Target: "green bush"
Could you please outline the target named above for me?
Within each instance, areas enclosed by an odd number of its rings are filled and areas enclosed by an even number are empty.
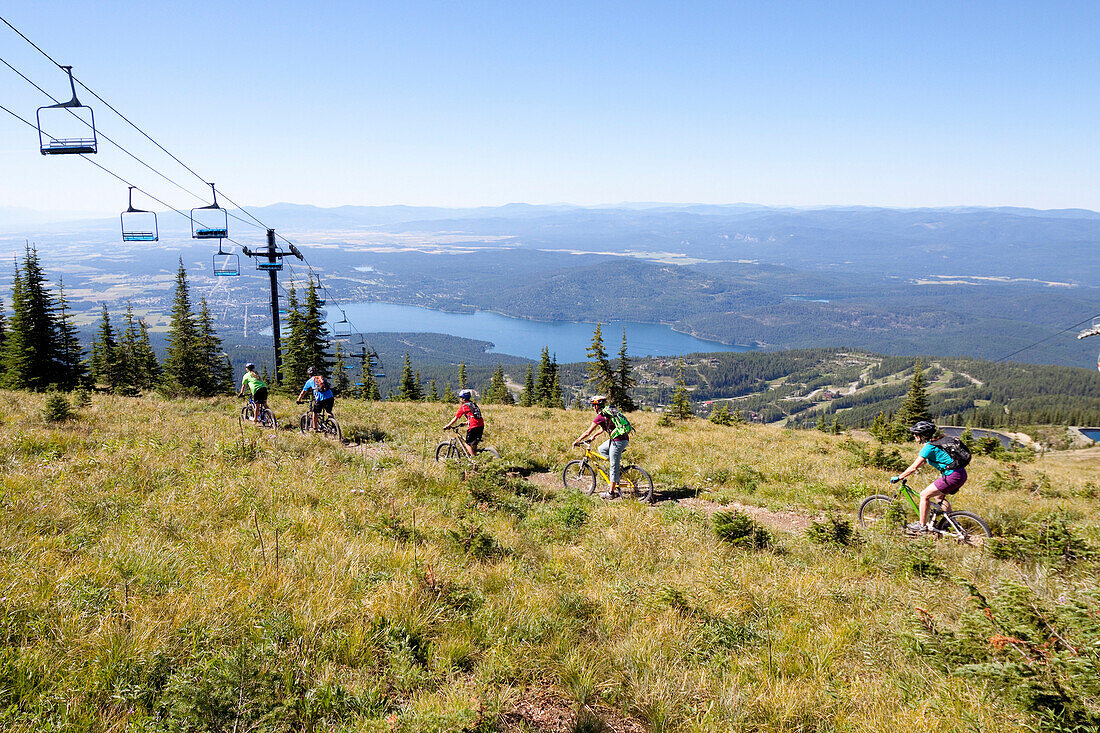
[[[748,515],[739,511],[720,511],[713,514],[714,531],[718,538],[733,545],[750,549],[765,549],[771,546],[773,540],[768,530],[756,522]]]
[[[842,442],[839,446],[851,453],[856,459],[859,465],[867,467],[877,468],[893,472],[900,472],[910,464],[895,447],[888,450],[882,445],[876,445],[873,450],[869,450],[867,444],[850,438]]]
[[[67,421],[73,418],[74,414],[70,403],[66,396],[58,392],[53,392],[47,397],[42,415],[45,422],[53,424]]]
[[[1088,544],[1071,524],[1071,517],[1063,512],[1055,512],[1040,516],[1027,518],[1013,528],[1015,532],[1007,532],[989,544],[989,552],[994,558],[1014,561],[1070,564],[1095,555],[1095,549]]]
[[[75,407],[81,409],[88,406],[91,401],[91,395],[88,389],[81,387],[73,391],[73,398]]]
[[[853,526],[848,518],[838,515],[832,515],[820,522],[814,521],[806,532],[807,538],[815,544],[845,546],[851,545],[856,538]]]

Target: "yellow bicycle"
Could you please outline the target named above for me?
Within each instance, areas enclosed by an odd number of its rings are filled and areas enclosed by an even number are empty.
[[[604,481],[610,483],[610,478],[603,466],[610,468],[607,459],[592,449],[590,440],[582,443],[584,452],[582,458],[573,460],[567,463],[562,472],[563,483],[566,488],[573,488],[594,495],[597,485],[597,474]],[[652,478],[646,470],[637,465],[632,464],[622,466],[619,484],[619,489],[624,495],[629,493],[637,499],[652,504],[654,491]]]

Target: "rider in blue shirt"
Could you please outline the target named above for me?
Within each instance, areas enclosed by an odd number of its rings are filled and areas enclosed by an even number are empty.
[[[308,377],[297,399],[297,403],[301,403],[307,392],[312,390],[314,398],[311,418],[313,431],[317,429],[318,416],[324,412],[332,414],[334,401],[334,393],[323,376],[315,373],[314,367],[308,367],[307,372]]]

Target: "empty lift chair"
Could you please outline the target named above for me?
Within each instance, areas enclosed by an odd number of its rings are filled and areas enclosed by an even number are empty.
[[[223,239],[228,237],[228,212],[217,204],[215,184],[211,183],[213,198],[213,203],[207,206],[192,208],[191,213],[192,234],[194,239]]]
[[[133,206],[132,198],[134,186],[129,187],[129,208],[121,214],[122,241],[137,241],[154,242],[159,240],[159,232],[156,214],[154,212],[137,209]]]
[[[221,239],[219,241],[219,251],[213,257],[213,272],[215,276],[240,276],[240,271],[239,256],[232,253],[227,253],[223,251]]]
[[[342,319],[334,323],[333,328],[334,336],[338,342],[347,342],[352,333],[352,329],[351,324],[347,321],[345,312],[341,310]]]
[[[40,152],[44,155],[69,154],[93,154],[97,152],[97,141],[93,109],[79,103],[75,90],[75,84],[70,66],[62,66],[68,75],[73,97],[68,101],[38,108],[36,115],[40,142]]]

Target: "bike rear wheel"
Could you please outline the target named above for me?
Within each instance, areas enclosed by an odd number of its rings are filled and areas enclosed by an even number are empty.
[[[500,455],[496,448],[492,446],[484,446],[477,449],[477,453],[487,453],[494,459],[500,460]]]
[[[894,497],[882,495],[874,495],[863,500],[858,509],[858,520],[861,526],[868,528],[878,525],[884,526],[896,511],[895,505],[896,501]]]
[[[622,468],[619,483],[619,490],[624,494],[631,493],[639,500],[651,504],[653,500],[653,482],[649,473],[639,466],[631,464]]]
[[[976,514],[965,511],[952,511],[947,514],[951,522],[945,518],[937,522],[936,526],[961,544],[969,546],[982,546],[986,540],[991,539],[992,535],[987,523]],[[957,525],[957,530],[952,524]]]
[[[338,422],[333,416],[329,415],[319,419],[318,429],[322,433],[339,441],[342,441],[342,432]]]
[[[593,469],[584,461],[578,459],[568,462],[562,472],[563,483],[566,489],[571,488],[590,494],[595,494],[596,482],[596,475]]]
[[[272,411],[266,407],[260,410],[259,419],[259,425],[265,428],[274,429],[278,429],[278,423]]]

